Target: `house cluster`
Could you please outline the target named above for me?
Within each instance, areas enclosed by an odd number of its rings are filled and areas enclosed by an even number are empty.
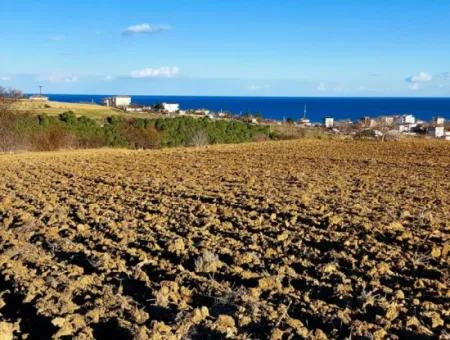
[[[373,117],[365,116],[355,123],[348,120],[335,122],[332,117],[326,117],[323,124],[325,128],[334,130],[338,132],[341,130],[350,128],[367,129],[371,129],[382,134],[386,133],[386,131],[399,134],[416,135],[424,135],[431,138],[437,138],[450,140],[450,131],[446,131],[445,119],[442,117],[435,117],[431,122],[427,122],[418,119],[414,116],[410,114],[403,114],[405,115],[400,115]]]
[[[228,113],[220,111],[221,112],[214,112],[210,110],[206,109],[202,109],[182,110],[179,103],[170,103],[164,102],[149,106],[140,105],[132,103],[132,98],[129,96],[115,96],[107,98],[103,99],[103,103],[105,106],[117,108],[125,111],[126,112],[157,112],[162,114],[175,115],[184,115],[195,116],[199,117],[200,116],[212,118],[227,118],[231,116]]]
[[[104,98],[102,103],[106,106],[121,109],[127,112],[138,112],[153,111],[157,111],[165,113],[176,113],[180,112],[180,108],[179,104],[171,103],[162,103],[152,106],[148,106],[140,105],[132,103],[132,98],[129,96],[111,96],[113,97]]]
[[[323,127],[333,133],[343,134],[354,134],[360,131],[371,130],[375,136],[383,136],[387,134],[394,135],[406,134],[407,135],[420,135],[435,138],[450,140],[450,131],[446,131],[446,123],[444,117],[436,117],[430,122],[426,122],[418,119],[411,114],[395,115],[375,117],[366,116],[354,123],[350,120],[336,120],[330,116],[325,117],[322,124],[316,124],[311,122],[307,117],[306,107],[305,105],[303,117],[296,122],[291,119],[286,120],[285,123],[294,124],[299,127]],[[133,104],[131,96],[114,96],[103,100],[104,105],[121,109],[127,112],[156,112],[173,116],[181,116],[208,117],[212,119],[230,119],[243,121],[256,124],[275,124],[279,125],[284,123],[274,120],[264,119],[258,115],[243,115],[235,116],[229,113],[221,111],[216,112],[206,109],[200,109],[182,110],[179,103],[168,103],[164,102],[150,106],[146,106]]]

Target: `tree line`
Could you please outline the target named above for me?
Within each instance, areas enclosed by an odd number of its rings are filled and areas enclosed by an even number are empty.
[[[49,151],[61,149],[112,147],[121,147],[135,149],[148,149],[166,147],[189,146],[199,146],[208,144],[229,143],[238,143],[275,138],[268,127],[238,121],[214,120],[207,118],[182,117],[149,119],[139,118],[126,118],[118,116],[112,116],[101,122],[84,116],[78,117],[72,112],[68,111],[57,116],[37,115],[16,112],[11,108],[15,97],[0,96],[0,152],[21,150],[38,151]]]

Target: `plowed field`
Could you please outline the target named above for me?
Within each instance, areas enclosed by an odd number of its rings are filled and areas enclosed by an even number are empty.
[[[400,142],[392,143],[296,141],[153,151],[100,150],[14,155],[0,155],[0,335],[20,338],[53,337],[113,339],[238,338],[284,339],[295,338],[387,338],[424,337],[448,339],[450,332],[450,142]]]

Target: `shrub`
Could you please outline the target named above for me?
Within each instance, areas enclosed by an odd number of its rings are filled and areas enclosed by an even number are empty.
[[[16,148],[19,143],[17,134],[16,130],[17,118],[14,114],[5,109],[0,108],[0,151],[3,152],[10,151]]]
[[[31,136],[29,146],[31,150],[36,151],[53,151],[77,147],[76,140],[75,136],[69,131],[65,129],[54,127],[50,128],[37,131]]]
[[[259,134],[256,134],[252,136],[251,141],[256,142],[261,142],[269,140],[271,138],[267,135],[262,133],[257,133]]]
[[[11,109],[12,104],[14,103],[14,99],[8,97],[4,97],[0,95],[0,152],[4,152],[16,150],[22,148],[24,145],[25,137],[21,133],[19,129],[21,123],[27,120],[28,115],[24,114],[18,114],[14,113]]]
[[[136,149],[148,149],[159,148],[161,144],[163,133],[158,131],[154,126],[149,124],[146,120],[140,119],[129,120],[125,119],[121,119],[116,123],[115,128],[117,133],[125,139],[128,147]]]

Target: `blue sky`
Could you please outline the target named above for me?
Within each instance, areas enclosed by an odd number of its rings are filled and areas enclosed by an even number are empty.
[[[93,0],[0,0],[0,86],[17,88],[33,93],[41,83],[49,93],[214,95],[287,96],[448,96],[450,92],[450,0],[286,0],[282,1],[253,0]]]

